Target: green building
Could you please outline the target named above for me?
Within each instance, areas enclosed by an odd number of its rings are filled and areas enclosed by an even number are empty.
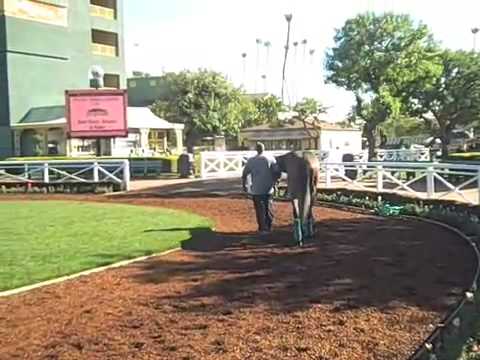
[[[149,106],[159,99],[168,98],[170,90],[164,76],[136,76],[138,77],[129,78],[127,82],[129,105],[134,107],[141,106]]]
[[[0,158],[13,155],[37,155],[41,153],[51,153],[48,149],[61,146],[65,149],[56,149],[54,153],[70,153],[64,147],[76,146],[65,138],[65,132],[62,127],[54,127],[55,120],[64,115],[65,90],[82,89],[89,88],[89,70],[92,65],[100,65],[105,71],[105,88],[126,88],[123,50],[123,5],[121,0],[0,0]],[[33,125],[51,122],[51,126],[36,127]]]

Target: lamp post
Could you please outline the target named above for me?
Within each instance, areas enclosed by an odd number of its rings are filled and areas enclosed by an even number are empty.
[[[473,51],[476,52],[477,38],[477,36],[478,32],[479,34],[480,28],[476,27],[474,28],[472,28],[471,31],[473,35]]]
[[[288,56],[289,49],[290,35],[291,27],[291,23],[293,16],[292,14],[287,14],[286,13],[285,18],[287,22],[287,38],[285,47],[285,51],[283,67],[282,74],[282,83],[281,94],[282,102],[284,102],[284,93],[285,85],[286,67]]]
[[[104,75],[105,73],[102,67],[97,65],[95,65],[90,68],[89,73],[90,87],[95,89],[98,90],[104,87]],[[97,138],[95,142],[96,146],[96,153],[97,157],[102,155],[101,146],[101,139]]]

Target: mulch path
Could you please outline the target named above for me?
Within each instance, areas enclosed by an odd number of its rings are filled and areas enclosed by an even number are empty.
[[[0,299],[0,359],[234,359],[308,359],[327,360],[406,359],[431,331],[430,325],[439,322],[473,279],[474,257],[470,249],[454,235],[433,225],[397,219],[385,219],[322,208],[316,208],[318,234],[315,240],[302,249],[292,246],[290,230],[291,210],[287,203],[276,203],[276,228],[274,234],[261,238],[251,235],[255,228],[251,203],[244,199],[204,198],[179,198],[173,199],[144,196],[101,200],[188,210],[215,219],[215,233],[205,229],[191,229],[192,238],[183,244],[184,251],[114,270],[51,286],[13,297]],[[99,200],[92,197],[51,196],[47,199],[70,199]]]

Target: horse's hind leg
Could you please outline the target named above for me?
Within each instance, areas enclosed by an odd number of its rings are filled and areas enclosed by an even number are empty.
[[[315,221],[313,215],[313,203],[311,203],[309,207],[309,211],[307,221],[307,235],[309,239],[310,239],[314,238],[315,232]]]
[[[299,246],[303,246],[303,239],[302,224],[300,214],[299,202],[298,199],[293,199],[292,202],[294,221],[294,228],[293,230],[294,234],[294,238],[296,242]]]

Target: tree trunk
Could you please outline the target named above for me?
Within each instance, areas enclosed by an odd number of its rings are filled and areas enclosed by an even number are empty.
[[[185,141],[188,154],[189,153],[194,153],[194,148],[196,140],[196,136],[195,132],[191,129],[189,129],[188,131],[187,129],[185,136]]]
[[[368,161],[373,161],[375,157],[375,153],[376,143],[375,133],[373,129],[366,128],[366,136],[368,143]]]
[[[442,160],[446,160],[448,157],[449,153],[448,146],[450,143],[450,132],[448,128],[442,125],[441,130],[441,153]]]
[[[446,160],[448,158],[449,152],[448,148],[449,142],[449,140],[448,135],[442,135],[441,140],[442,141],[441,148],[441,154],[442,160]]]

